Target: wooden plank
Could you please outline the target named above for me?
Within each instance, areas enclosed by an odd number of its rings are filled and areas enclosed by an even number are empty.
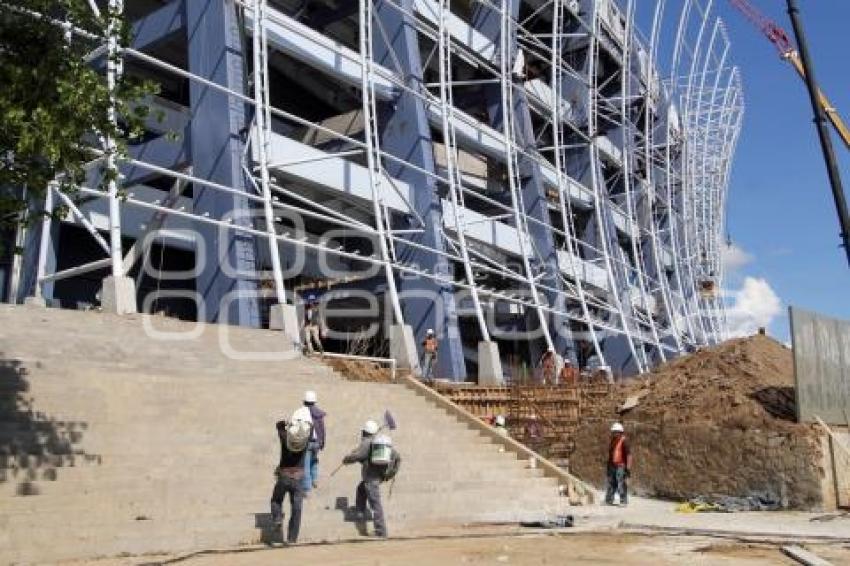
[[[809,551],[797,545],[792,545],[780,547],[783,553],[805,566],[833,566],[830,562],[821,558]]]

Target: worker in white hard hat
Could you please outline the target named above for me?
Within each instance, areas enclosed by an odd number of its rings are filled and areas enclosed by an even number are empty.
[[[318,474],[319,452],[324,449],[326,438],[324,420],[327,413],[317,406],[318,399],[315,391],[310,390],[305,392],[303,400],[304,407],[308,409],[312,418],[313,426],[313,433],[306,450],[305,461],[305,472],[303,480],[304,497],[308,496],[311,490],[318,487]]]
[[[619,496],[620,505],[628,505],[627,479],[629,478],[632,464],[632,457],[623,426],[620,422],[615,422],[611,427],[611,437],[609,445],[607,465],[607,486],[605,500],[606,504],[613,505],[616,492]]]
[[[356,496],[356,521],[362,534],[366,534],[366,508],[367,502],[372,511],[375,533],[377,537],[388,537],[381,499],[380,484],[394,477],[400,466],[401,459],[388,436],[379,434],[381,429],[375,421],[369,420],[364,425],[361,432],[361,441],[357,448],[343,459],[343,464],[361,463],[361,482],[357,485]]]
[[[300,407],[293,412],[290,419],[277,422],[276,427],[281,447],[281,454],[279,464],[274,470],[276,479],[270,503],[271,515],[275,530],[282,528],[283,516],[283,502],[288,493],[290,500],[290,517],[285,540],[291,544],[297,542],[300,530],[303,495],[302,483],[304,472],[304,463],[307,445],[312,434],[312,420],[309,410],[305,407]]]
[[[422,344],[423,348],[423,353],[421,361],[422,379],[429,380],[433,378],[433,373],[438,351],[438,342],[433,329],[427,329],[426,336]]]
[[[500,414],[495,417],[494,426],[499,433],[504,436],[510,436],[506,427],[506,418]]]

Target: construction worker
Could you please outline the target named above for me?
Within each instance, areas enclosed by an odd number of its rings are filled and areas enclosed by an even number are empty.
[[[500,414],[495,417],[494,426],[499,433],[503,436],[509,436],[509,433],[506,427],[506,420],[504,416]]]
[[[319,452],[324,449],[326,436],[325,431],[324,420],[326,413],[317,406],[317,393],[311,390],[304,393],[304,405],[310,412],[312,418],[313,428],[313,433],[306,450],[305,459],[305,472],[303,482],[304,496],[308,496],[311,490],[317,487],[318,474]]]
[[[556,374],[556,358],[554,350],[550,349],[543,353],[539,361],[538,365],[539,379],[543,385],[554,383]]]
[[[380,429],[376,421],[370,420],[363,425],[361,436],[361,442],[357,448],[343,459],[343,464],[361,463],[361,482],[357,485],[356,496],[356,504],[357,520],[364,524],[363,530],[365,531],[366,511],[367,501],[372,512],[376,537],[388,537],[381,499],[380,484],[394,477],[400,467],[401,457],[391,444],[388,437],[378,434]]]
[[[606,504],[613,505],[615,492],[619,494],[620,505],[628,505],[627,481],[629,477],[632,463],[632,458],[629,445],[626,439],[623,425],[616,421],[611,427],[611,436],[608,453],[607,468],[607,487],[605,499]]]
[[[421,362],[423,379],[432,379],[434,367],[436,360],[438,348],[438,343],[433,329],[428,329],[426,333],[426,337],[422,344],[423,346],[423,354]]]
[[[321,340],[321,325],[319,307],[318,301],[315,295],[310,295],[304,310],[304,323],[305,343],[308,354],[314,354],[314,343],[320,353],[324,353],[323,346]]]
[[[286,540],[289,544],[294,544],[299,536],[303,498],[303,489],[302,484],[304,473],[304,462],[307,445],[312,434],[312,422],[310,412],[306,407],[301,407],[295,411],[289,421],[283,420],[278,422],[276,426],[281,446],[281,453],[279,465],[275,470],[276,481],[271,499],[271,515],[275,529],[281,529],[283,517],[282,505],[285,496],[289,494],[291,507]]]
[[[573,385],[578,382],[579,373],[578,369],[573,365],[571,359],[568,357],[564,357],[563,366],[560,371],[559,382],[562,384]]]

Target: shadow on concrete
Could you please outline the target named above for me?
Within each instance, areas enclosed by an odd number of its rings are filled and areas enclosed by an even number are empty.
[[[19,360],[8,359],[0,352],[0,483],[16,482],[15,493],[21,496],[36,495],[40,493],[38,482],[55,481],[60,468],[92,463],[101,464],[100,456],[92,455],[77,447],[87,429],[87,422],[61,421],[36,410],[30,391],[27,370]]]
[[[797,417],[796,410],[796,399],[794,387],[779,387],[771,386],[756,391],[749,396],[756,401],[769,413],[774,417],[778,419],[796,422]]]
[[[284,543],[283,530],[286,526],[275,526],[272,517],[271,513],[255,513],[255,527],[261,531],[260,538],[261,543],[271,546],[280,545]]]
[[[345,496],[336,498],[335,509],[342,512],[342,517],[344,522],[349,522],[354,523],[357,533],[361,536],[368,536],[367,521],[371,520],[371,512],[368,510],[362,515],[358,513],[356,507],[349,504],[349,498]]]

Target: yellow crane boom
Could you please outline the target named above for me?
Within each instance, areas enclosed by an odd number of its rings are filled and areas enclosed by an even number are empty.
[[[835,107],[830,101],[820,88],[818,88],[818,99],[821,106],[829,121],[844,143],[846,148],[850,149],[850,130]],[[794,68],[802,80],[806,81],[805,71],[799,55],[796,50],[792,50],[782,55]]]

